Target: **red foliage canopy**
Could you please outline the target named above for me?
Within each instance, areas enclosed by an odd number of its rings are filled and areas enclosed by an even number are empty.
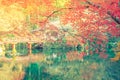
[[[25,10],[25,15],[26,13],[29,17],[30,15],[30,23],[39,25],[40,27],[43,26],[49,22],[51,17],[58,17],[62,25],[69,24],[72,26],[72,30],[73,29],[77,32],[74,36],[79,42],[84,44],[88,42],[86,41],[94,41],[94,39],[97,39],[96,43],[99,44],[104,44],[101,42],[107,41],[108,39],[108,33],[112,35],[112,36],[116,36],[119,37],[120,35],[120,0],[69,0],[66,5],[63,6],[65,7],[57,7],[52,4],[56,1],[54,0],[11,0],[5,1],[7,0],[1,0],[2,4],[8,6],[12,4],[16,3],[22,6]],[[54,25],[50,25],[52,30],[52,27],[56,27]],[[102,54],[101,56],[103,56]]]

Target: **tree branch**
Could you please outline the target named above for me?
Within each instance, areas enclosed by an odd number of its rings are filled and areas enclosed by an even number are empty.
[[[120,25],[120,19],[112,15],[110,11],[107,11],[107,13],[116,23]],[[89,1],[86,1],[86,3],[92,6],[98,8],[100,8],[105,9],[103,7],[97,4],[95,4]]]

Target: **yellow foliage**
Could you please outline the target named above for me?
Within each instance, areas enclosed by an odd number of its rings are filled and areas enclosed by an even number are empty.
[[[114,58],[111,58],[111,61],[118,61],[120,58],[119,56],[115,56]]]
[[[115,57],[110,59],[112,60],[110,61],[116,61],[120,60],[120,47],[120,42],[117,43],[117,48],[115,48],[115,51],[119,51],[119,52],[116,52]]]
[[[13,49],[12,52],[14,54],[17,52],[16,49]]]
[[[41,4],[39,8],[39,11],[44,14],[45,13],[46,13],[48,9],[46,5],[45,4]]]
[[[71,0],[55,0],[55,3],[54,1],[53,5],[58,8],[62,8],[66,6],[65,5]]]
[[[16,27],[21,27],[21,22],[25,20],[25,16],[23,12],[21,7],[19,5],[15,4],[11,5],[6,7],[7,6],[1,6],[0,9],[0,31],[7,31],[12,30]]]
[[[120,42],[118,42],[117,45],[117,47],[113,50],[117,51],[119,54],[120,51]],[[118,52],[118,51],[119,51],[119,52]]]

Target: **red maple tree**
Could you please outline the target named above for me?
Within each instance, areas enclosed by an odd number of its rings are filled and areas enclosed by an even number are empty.
[[[108,40],[108,34],[110,34],[112,36],[120,37],[120,0],[68,0],[65,5],[61,7],[57,7],[52,4],[54,4],[56,0],[10,0],[8,1],[2,0],[2,5],[4,5],[8,6],[12,4],[16,3],[23,7],[25,11],[25,13],[29,18],[29,23],[38,25],[40,28],[47,29],[46,26],[51,20],[51,18],[59,18],[61,25],[64,26],[67,24],[71,24],[70,25],[75,32],[76,30],[76,33],[72,33],[65,30],[62,31],[66,34],[68,32],[68,34],[72,34],[74,35],[71,35],[73,39],[69,40],[69,38],[68,38],[70,35],[67,38],[68,43],[75,45],[77,44],[81,44],[83,48],[83,51],[88,52],[90,53],[91,51],[87,49],[94,48],[95,53],[100,52],[100,53],[102,57],[104,54],[101,54],[103,52],[105,53],[105,44]],[[53,24],[51,27],[51,29],[53,25],[55,27]],[[27,21],[26,24],[28,24]],[[72,43],[70,42],[71,40],[72,42]],[[101,46],[103,47],[98,47]],[[74,39],[74,43],[73,41]],[[97,44],[97,48],[96,46]],[[102,49],[99,49],[100,48]]]

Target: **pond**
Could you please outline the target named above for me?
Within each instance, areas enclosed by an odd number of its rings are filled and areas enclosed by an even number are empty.
[[[11,60],[11,62],[7,62],[1,61],[0,66],[0,80],[120,80],[120,75],[119,77],[120,71],[120,61],[112,62],[109,59],[109,58],[104,59],[100,57],[99,56],[98,54],[92,55],[88,55],[83,57],[79,57],[80,52],[79,48],[78,50],[70,48],[54,49],[47,48],[45,49],[39,49],[33,50],[33,54],[32,55],[28,55],[28,57],[22,56],[19,58]],[[45,55],[45,59],[42,59],[43,55]],[[20,60],[17,61],[17,59],[18,59],[22,59]],[[33,60],[36,59],[38,60]],[[36,56],[38,57],[35,57]],[[20,61],[22,62],[19,62]]]

